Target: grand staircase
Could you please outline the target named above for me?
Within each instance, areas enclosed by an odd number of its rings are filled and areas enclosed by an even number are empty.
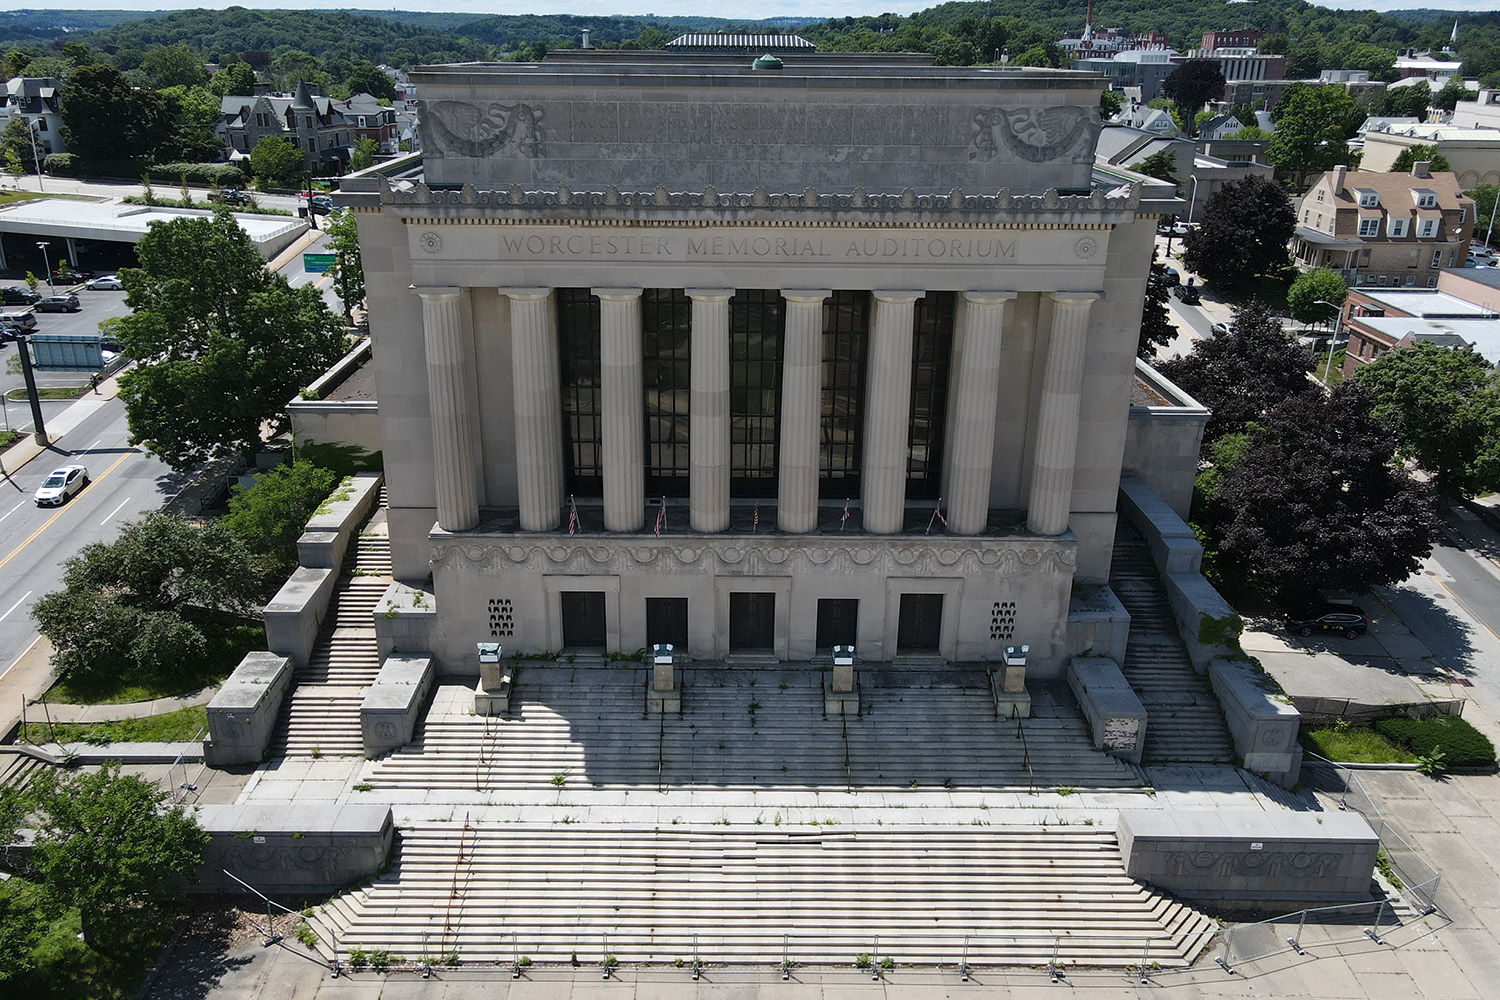
[[[347,555],[321,631],[307,665],[298,669],[279,733],[269,749],[273,756],[359,755],[363,752],[359,707],[380,666],[373,619],[374,609],[393,579],[383,492],[379,508],[359,533]]]
[[[473,690],[453,684],[440,687],[414,741],[371,766],[364,777],[377,792],[398,789],[497,791],[565,787],[704,789],[819,788],[829,790],[940,788],[1050,790],[1055,786],[1128,789],[1141,787],[1140,776],[1126,763],[1091,749],[1083,722],[1061,688],[1034,687],[1034,717],[1021,721],[997,719],[986,673],[980,668],[865,669],[860,672],[864,712],[858,717],[823,717],[822,674],[815,669],[690,667],[681,670],[683,712],[662,717],[645,715],[646,669],[639,667],[568,667],[523,663],[517,671],[510,714],[496,717],[473,716]]]
[[[1121,518],[1117,527],[1109,586],[1131,615],[1128,649],[1122,671],[1149,713],[1142,764],[1195,763],[1230,763],[1235,753],[1219,704],[1206,677],[1194,669],[1178,631],[1165,592],[1147,546],[1135,528]]]
[[[1214,921],[1125,877],[1113,834],[1081,827],[1025,828],[905,827],[861,828],[575,826],[453,823],[419,823],[402,831],[391,869],[368,886],[336,897],[309,918],[325,956],[346,959],[350,949],[383,950],[411,961],[511,962],[518,954],[538,962],[599,966],[607,953],[623,964],[692,962],[695,943],[705,964],[777,964],[785,948],[793,963],[851,965],[860,953],[911,965],[955,964],[966,954],[972,964],[1045,965],[1057,951],[1062,963],[1119,967],[1146,959],[1168,968],[1191,963],[1216,931]]]

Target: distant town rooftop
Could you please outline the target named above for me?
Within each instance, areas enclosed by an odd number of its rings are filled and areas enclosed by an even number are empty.
[[[689,33],[681,35],[666,44],[669,49],[747,50],[766,51],[789,50],[812,50],[816,47],[811,41],[793,34],[753,33]]]
[[[185,217],[211,217],[212,211],[141,206],[120,203],[46,198],[0,207],[0,232],[20,233],[35,238],[55,237],[136,243],[144,236],[152,222],[164,222]],[[237,213],[233,216],[265,257],[270,258],[307,229],[306,223],[292,217]]]

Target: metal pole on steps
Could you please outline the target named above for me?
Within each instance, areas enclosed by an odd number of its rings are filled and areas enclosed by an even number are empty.
[[[967,961],[967,957],[969,945],[969,937],[967,934],[964,939],[962,955],[958,970],[960,975],[961,982],[969,982],[969,966]]]
[[[1062,977],[1062,973],[1059,962],[1060,944],[1060,937],[1054,937],[1054,946],[1052,958],[1048,965],[1049,978],[1052,983],[1057,983]]]
[[[608,980],[611,974],[610,963],[610,958],[608,946],[608,933],[604,931],[603,939],[602,979]]]
[[[1304,927],[1308,910],[1304,909],[1300,913],[1298,928],[1294,937],[1287,939],[1289,945],[1293,948],[1297,955],[1302,956],[1305,952],[1300,945],[1300,940]]]
[[[422,958],[420,974],[422,979],[430,979],[431,971],[431,964],[428,949],[428,934],[425,929],[423,933],[422,954]]]
[[[871,977],[872,981],[879,981],[881,977],[880,970],[880,960],[878,946],[878,936],[875,936],[872,948],[871,971]]]
[[[699,955],[698,938],[698,934],[693,934],[693,954],[692,981],[699,981],[701,974],[701,964]]]
[[[1223,955],[1215,959],[1216,963],[1222,967],[1227,974],[1234,975],[1234,970],[1229,961],[1232,951],[1232,940],[1235,928],[1231,927],[1226,933],[1224,951]]]
[[[790,976],[789,953],[789,934],[783,934],[783,955],[780,970],[782,981],[788,981]]]
[[[1365,931],[1366,936],[1372,940],[1377,944],[1383,945],[1385,943],[1381,938],[1379,934],[1379,929],[1387,903],[1388,902],[1382,898],[1373,926]]]
[[[521,978],[521,968],[518,943],[518,937],[517,932],[512,931],[513,953],[513,961],[511,978],[514,980]]]
[[[1144,941],[1142,954],[1139,969],[1139,985],[1149,985],[1148,968],[1148,961],[1150,945],[1150,940],[1148,936]]]

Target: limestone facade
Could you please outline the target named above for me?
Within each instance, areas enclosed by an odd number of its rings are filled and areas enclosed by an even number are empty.
[[[1171,189],[1132,174],[1094,171],[1100,79],[1085,73],[929,67],[871,56],[788,55],[782,70],[753,70],[745,57],[587,52],[542,64],[430,67],[413,73],[423,100],[424,176],[349,180],[340,199],[357,213],[367,279],[396,576],[418,582],[431,573],[440,616],[433,651],[443,672],[477,671],[476,641],[501,641],[509,652],[630,652],[667,640],[691,657],[810,660],[847,641],[869,662],[910,656],[997,660],[1005,644],[1030,644],[1032,673],[1058,677],[1069,653],[1066,620],[1072,586],[1107,582],[1142,300],[1157,217],[1173,210]]]

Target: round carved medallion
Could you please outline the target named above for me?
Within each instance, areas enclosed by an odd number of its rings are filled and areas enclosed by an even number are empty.
[[[1097,252],[1098,248],[1098,244],[1095,239],[1088,237],[1082,237],[1075,244],[1075,255],[1082,260],[1087,260],[1092,258]]]
[[[437,254],[442,248],[442,240],[439,234],[433,231],[429,231],[421,234],[418,238],[418,244],[425,253],[430,254]]]

